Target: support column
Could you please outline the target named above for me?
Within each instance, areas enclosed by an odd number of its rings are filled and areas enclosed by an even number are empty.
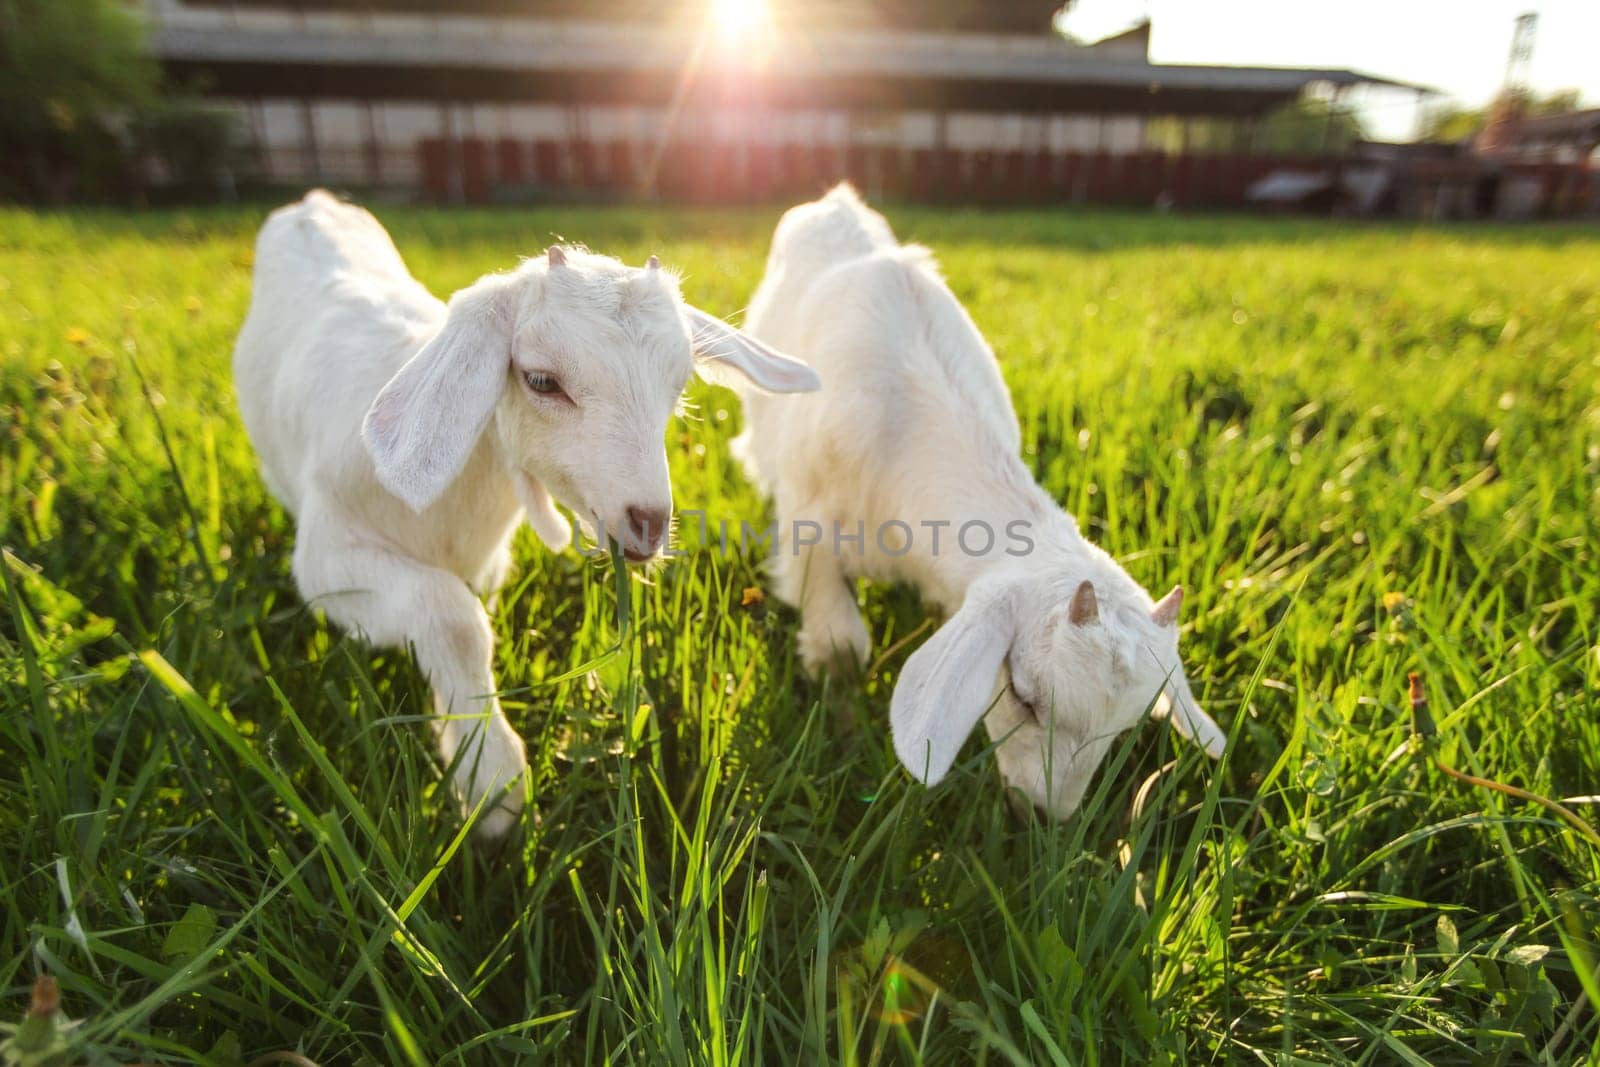
[[[250,97],[249,112],[252,140],[257,154],[257,164],[268,177],[275,177],[271,159],[271,147],[267,139],[267,130],[263,102],[259,96]]]
[[[310,171],[309,177],[313,184],[319,184],[324,180],[315,128],[312,100],[302,97],[300,101],[300,109],[302,133],[302,150],[309,165]]]
[[[374,186],[382,184],[382,162],[373,104],[369,97],[364,100],[365,142],[367,181]]]
[[[1342,214],[1345,210],[1344,173],[1346,158],[1349,148],[1348,144],[1338,144],[1336,153],[1333,141],[1338,118],[1342,113],[1342,104],[1346,87],[1340,86],[1334,90],[1333,100],[1330,106],[1325,138],[1329,154],[1335,155],[1331,177],[1334,215]]]
[[[587,127],[584,110],[574,97],[569,95],[565,111],[566,119],[566,133],[563,164],[565,184],[571,187],[581,187],[589,178],[583,171],[580,143],[587,142]]]
[[[1260,141],[1261,117],[1253,114],[1244,121],[1244,150],[1246,154],[1254,155],[1261,151]]]
[[[847,107],[844,114],[845,128],[841,158],[836,167],[838,178],[848,178],[854,180],[854,176],[850,173],[852,152],[855,146],[858,135],[858,113],[854,107]],[[868,181],[862,179],[863,192],[869,199],[876,198],[876,191],[872,189]]]
[[[439,103],[441,118],[441,124],[446,174],[446,199],[448,203],[460,204],[464,198],[464,189],[461,160],[461,149],[457,136],[453,105],[446,100]]]

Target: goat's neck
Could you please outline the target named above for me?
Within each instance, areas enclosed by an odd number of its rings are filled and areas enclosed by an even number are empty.
[[[999,571],[1023,574],[1052,571],[1069,564],[1082,540],[1075,521],[1039,486],[1020,457],[1007,453],[999,463],[993,455],[984,459],[980,469],[969,470],[965,478],[954,478],[941,486],[938,495],[943,517],[951,521],[943,530],[934,581],[936,598],[951,612],[961,605],[971,584]],[[963,522],[980,520],[995,532],[995,542],[990,551],[974,554],[965,551],[958,540]],[[983,531],[975,529],[971,544],[981,545]]]

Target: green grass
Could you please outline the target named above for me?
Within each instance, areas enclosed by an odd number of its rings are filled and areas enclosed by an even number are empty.
[[[465,844],[425,728],[426,690],[410,660],[331,633],[296,597],[288,569],[294,529],[261,485],[230,394],[229,348],[246,306],[255,210],[146,215],[0,213],[0,572],[0,1018],[18,1019],[38,973],[59,978],[76,1061],[233,1062],[293,1049],[322,1064],[502,1063],[543,1054],[564,1062],[1573,1062],[1594,1054],[1600,851],[1542,806],[1446,779],[1414,740],[1405,674],[1421,671],[1443,760],[1556,799],[1600,792],[1600,239],[1593,230],[1340,228],[1331,224],[1054,214],[893,213],[903,236],[929,243],[1002,359],[1036,475],[1147,587],[1187,586],[1185,657],[1199,694],[1235,740],[1217,768],[1152,724],[1115,750],[1080,814],[1058,827],[1015,819],[979,739],[940,788],[917,787],[894,763],[885,715],[904,646],[864,681],[821,689],[796,668],[793,612],[744,594],[764,584],[760,558],[699,551],[630,586],[634,623],[620,654],[571,681],[548,683],[619,640],[610,566],[516,540],[517,571],[495,608],[498,678],[537,768],[537,810],[498,853]],[[522,212],[381,211],[418,276],[443,293],[564,235],[636,261],[652,250],[685,269],[690,298],[724,314],[740,309],[758,279],[775,211],[586,210]],[[731,393],[696,386],[697,414],[673,424],[668,442],[679,506],[758,522],[765,506],[726,453],[741,416]],[[928,614],[909,591],[869,587],[862,594],[880,651],[912,634]]]

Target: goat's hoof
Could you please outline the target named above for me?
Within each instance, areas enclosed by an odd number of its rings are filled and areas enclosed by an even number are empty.
[[[818,678],[826,674],[838,679],[854,679],[861,675],[870,653],[870,639],[858,616],[854,626],[843,630],[831,628],[803,629],[796,640],[802,664],[809,676]]]
[[[479,843],[490,844],[504,839],[522,819],[525,800],[525,780],[527,772],[525,765],[515,773],[515,781],[508,786],[503,778],[492,780],[485,787],[469,790],[464,806],[464,813],[469,816],[482,805],[482,809],[472,823],[472,834]]]
[[[496,789],[496,794],[484,803],[472,826],[472,833],[475,840],[485,845],[497,843],[506,838],[523,818],[524,796],[520,781],[508,790],[502,787]],[[479,805],[479,799],[472,799],[467,806],[468,814]]]
[[[479,815],[472,828],[474,838],[484,844],[495,844],[506,838],[521,819],[523,813],[519,810],[511,810],[502,804],[486,810]]]

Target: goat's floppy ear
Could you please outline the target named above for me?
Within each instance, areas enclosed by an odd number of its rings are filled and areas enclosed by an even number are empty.
[[[809,366],[779,352],[762,342],[698,308],[688,307],[686,311],[698,372],[709,380],[718,381],[724,378],[719,372],[725,368],[735,371],[751,384],[764,392],[775,393],[815,392],[821,388],[821,380]]]
[[[1220,758],[1226,747],[1226,735],[1219,725],[1201,709],[1186,678],[1180,673],[1175,673],[1159,696],[1150,716],[1155,720],[1170,719],[1171,724],[1180,736],[1201,748],[1212,759]]]
[[[1179,668],[1169,677],[1152,710],[1151,717],[1157,720],[1169,719],[1181,737],[1199,746],[1212,758],[1219,758],[1226,748],[1226,735],[1216,722],[1200,708],[1186,677]],[[1185,592],[1180,584],[1153,605],[1151,616],[1153,622],[1160,627],[1175,627]]]
[[[513,278],[494,275],[456,293],[450,300],[446,320],[438,333],[399,370],[374,399],[363,421],[362,436],[382,485],[419,513],[435,501],[461,472],[486,425],[504,385],[509,362],[514,313],[510,300]]]
[[[891,723],[894,747],[901,762],[913,776],[926,785],[936,785],[948,772],[965,740],[988,709],[997,674],[1015,636],[1013,593],[1009,588],[979,585],[970,590],[961,609],[909,658],[891,698]]]

